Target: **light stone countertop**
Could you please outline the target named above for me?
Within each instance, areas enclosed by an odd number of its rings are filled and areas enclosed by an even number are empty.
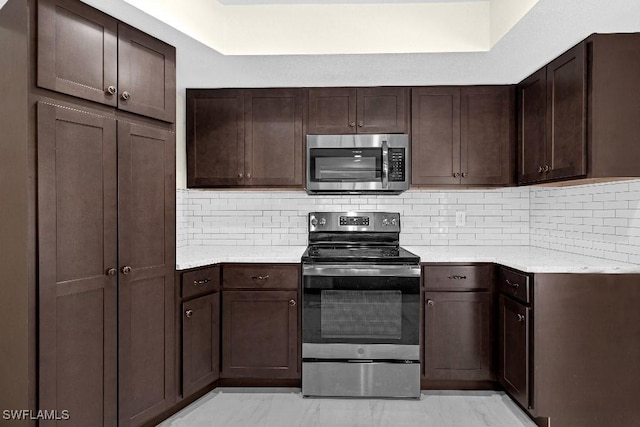
[[[530,273],[596,273],[613,274],[640,273],[640,264],[634,264],[527,246],[403,246],[420,257],[422,262],[492,262]],[[219,263],[299,263],[306,246],[185,246],[177,249],[176,270],[182,270]]]

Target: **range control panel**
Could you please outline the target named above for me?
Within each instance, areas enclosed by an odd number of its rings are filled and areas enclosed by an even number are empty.
[[[345,226],[370,226],[370,221],[369,217],[365,216],[340,216],[339,221],[340,221],[340,225]]]
[[[400,232],[400,217],[399,213],[380,212],[309,212],[309,233],[321,232]]]

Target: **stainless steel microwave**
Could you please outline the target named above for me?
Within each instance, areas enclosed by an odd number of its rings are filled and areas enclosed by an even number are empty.
[[[405,134],[371,134],[367,135],[307,135],[307,146],[306,191],[310,194],[340,194],[385,193],[397,194],[409,189],[410,167],[409,137]]]

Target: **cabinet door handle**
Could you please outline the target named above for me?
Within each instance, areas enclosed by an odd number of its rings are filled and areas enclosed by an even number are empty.
[[[551,167],[547,165],[545,165],[544,168],[544,172],[549,172],[551,169]]]
[[[106,274],[109,276],[114,276],[118,273],[117,272],[116,268],[111,268],[107,270]]]
[[[467,174],[466,172],[462,172],[461,175],[462,178],[464,178],[468,175]]]
[[[244,173],[238,173],[238,178],[241,179],[242,179],[244,175],[242,174]]]
[[[296,302],[294,299],[292,299],[289,301],[289,305],[292,307],[296,306],[297,303]]]
[[[111,95],[111,96],[116,94],[117,92],[117,90],[115,86],[111,85],[105,90],[106,95]]]
[[[128,266],[124,266],[122,269],[122,273],[126,275],[130,274],[132,271],[132,267]]]
[[[458,178],[462,175],[458,172],[454,172],[456,173],[453,173],[453,176],[456,178]]]
[[[121,95],[121,99],[125,101],[129,100],[131,97],[131,95],[128,91],[124,91]]]
[[[349,127],[355,127],[355,122],[349,122]]]
[[[363,121],[359,121],[358,124],[359,127],[363,127],[364,125]]]
[[[247,179],[251,179],[251,174],[249,173],[247,173],[246,176]]]
[[[432,306],[434,305],[434,301],[430,299],[427,300],[427,305]]]
[[[451,275],[453,276],[448,276],[449,279],[458,280],[463,280],[467,278],[466,276],[456,275]]]
[[[185,311],[185,315],[187,318],[191,318],[193,315],[193,311],[189,309]]]
[[[255,276],[251,276],[251,279],[256,280],[267,280],[269,279],[269,275],[268,274],[263,276],[261,275]]]
[[[515,282],[515,283],[510,282],[507,278],[506,281],[507,285],[508,285],[516,289],[519,288],[519,283]]]
[[[193,286],[201,286],[206,284],[212,281],[211,280],[210,278],[209,278],[205,278],[207,279],[198,280],[194,280],[193,284],[195,285]]]
[[[543,173],[544,169],[542,166],[539,166],[538,169],[538,173]]]
[[[525,318],[525,316],[519,313],[517,315],[517,320],[519,323],[524,322]]]

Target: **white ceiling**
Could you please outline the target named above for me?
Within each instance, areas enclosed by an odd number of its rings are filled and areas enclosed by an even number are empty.
[[[221,3],[227,5],[249,5],[272,4],[369,4],[386,3],[390,4],[413,3],[450,3],[454,2],[458,3],[462,1],[470,2],[485,1],[487,0],[217,0]]]

